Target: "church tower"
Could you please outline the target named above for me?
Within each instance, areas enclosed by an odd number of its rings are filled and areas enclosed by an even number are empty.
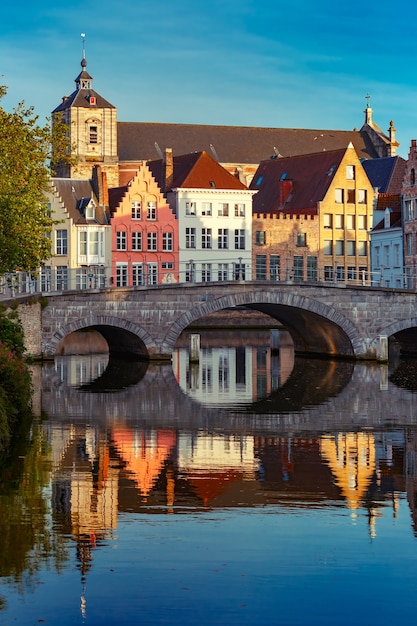
[[[94,90],[92,86],[93,80],[87,70],[83,37],[83,50],[80,73],[75,80],[76,88],[72,94],[63,98],[61,104],[52,111],[52,120],[59,118],[69,127],[70,143],[73,153],[76,158],[76,165],[61,164],[56,167],[56,176],[67,178],[90,179],[92,175],[92,170],[95,165],[99,165],[102,171],[106,175],[108,187],[119,187],[117,143],[117,109]]]

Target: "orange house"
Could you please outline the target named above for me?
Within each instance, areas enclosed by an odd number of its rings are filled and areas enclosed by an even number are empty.
[[[169,206],[161,190],[145,162],[141,162],[134,175],[125,186],[109,189],[109,201],[111,214],[112,236],[112,284],[119,287],[129,286],[152,285],[178,281],[178,222],[174,213]]]

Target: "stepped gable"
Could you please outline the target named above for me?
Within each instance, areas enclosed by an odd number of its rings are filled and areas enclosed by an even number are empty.
[[[260,164],[249,188],[259,191],[253,196],[253,213],[280,213],[287,214],[295,212],[314,215],[318,213],[318,204],[325,196],[336,172],[346,152],[346,147],[341,150],[332,151],[285,158],[280,158],[264,161]]]
[[[231,164],[235,163],[258,164],[262,161],[278,155],[285,157],[328,151],[345,148],[351,141],[359,157],[372,159],[378,156],[369,137],[366,132],[358,131],[270,128],[189,124],[181,124],[142,122],[117,122],[118,140],[118,152],[120,161],[156,160],[161,157],[161,152],[168,146],[172,148],[174,154],[186,154],[197,151],[204,151],[215,158],[218,162]]]
[[[95,217],[94,221],[100,224],[108,224],[108,217],[104,208],[100,206],[99,201],[93,190],[90,180],[81,180],[65,178],[51,178],[52,190],[57,193],[74,224],[78,225],[92,223],[85,218],[84,210],[89,201],[93,199],[95,206]]]

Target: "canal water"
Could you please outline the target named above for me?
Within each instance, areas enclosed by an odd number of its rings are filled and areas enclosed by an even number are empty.
[[[173,624],[230,625],[359,625],[414,624],[417,610],[417,375],[414,361],[398,361],[388,366],[295,358],[286,334],[267,328],[261,331],[207,331],[181,336],[171,365],[113,361],[106,355],[57,357],[54,362],[33,367],[35,421],[29,440],[0,471],[0,624],[9,626],[42,624],[76,625]],[[190,346],[197,349],[196,360],[190,359]]]

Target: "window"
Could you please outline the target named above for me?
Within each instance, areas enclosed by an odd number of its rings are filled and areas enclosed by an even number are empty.
[[[92,256],[98,256],[99,254],[100,233],[96,230],[89,232],[89,255]]]
[[[346,229],[349,230],[355,230],[355,215],[351,214],[347,214],[346,217]]]
[[[413,254],[413,241],[412,234],[406,234],[406,253],[409,257],[410,256]]]
[[[147,247],[148,251],[156,251],[157,249],[157,233],[155,232],[148,232],[147,237]]]
[[[80,256],[87,256],[87,231],[80,231],[79,234],[79,252]]]
[[[196,248],[196,228],[192,228],[188,227],[186,229],[186,248],[188,249],[192,249]]]
[[[212,203],[210,202],[204,202],[202,203],[202,207],[201,214],[204,216],[211,216],[212,214]]]
[[[172,251],[173,249],[173,233],[171,232],[163,232],[162,239],[162,247],[163,251]]]
[[[149,201],[147,204],[147,220],[154,221],[156,220],[156,202],[154,201]]]
[[[344,200],[344,190],[339,188],[336,188],[335,191],[335,202],[339,204],[343,204]]]
[[[116,286],[119,287],[124,287],[128,285],[128,265],[123,263],[116,263]]]
[[[161,264],[161,268],[165,270],[173,270],[174,268],[174,263],[172,262],[162,262]]]
[[[344,215],[342,214],[336,214],[335,217],[335,228],[338,229],[343,229],[344,227]]]
[[[375,268],[379,268],[380,266],[380,246],[375,246],[374,249],[374,264]]]
[[[189,201],[187,201],[186,204],[186,208],[185,212],[187,216],[195,216],[196,214],[196,206],[195,202]]]
[[[245,204],[241,203],[236,203],[234,206],[234,213],[235,217],[244,217],[245,215]]]
[[[93,125],[90,125],[89,130],[89,143],[92,144],[97,144],[98,142],[98,131],[97,126]]]
[[[58,266],[56,269],[56,286],[57,290],[67,290],[68,288],[68,267],[66,266]]]
[[[355,197],[356,199],[355,189],[347,189],[347,203],[350,204],[355,204]]]
[[[416,181],[415,169],[413,168],[412,167],[410,174],[410,181],[412,186],[414,186]]]
[[[347,280],[352,281],[352,280],[356,280],[356,267],[354,266],[348,266],[347,271]]]
[[[367,242],[365,241],[358,241],[357,244],[357,252],[359,256],[366,256],[367,254]]]
[[[56,254],[59,255],[66,255],[68,252],[68,233],[66,229],[58,229],[56,232]]]
[[[404,207],[405,211],[405,220],[407,221],[411,221],[413,218],[413,207],[412,200],[405,200]]]
[[[144,273],[143,264],[141,263],[133,263],[132,266],[132,281],[134,286],[140,286],[144,285]]]
[[[331,266],[324,266],[324,280],[327,281],[332,281],[333,279],[333,267]]]
[[[293,277],[294,281],[302,281],[304,277],[304,261],[303,257],[299,255],[295,255],[293,259]]]
[[[245,264],[243,263],[235,263],[234,266],[234,279],[237,280],[245,280]]]
[[[387,268],[388,267],[390,266],[390,246],[388,245],[384,245],[384,264]]]
[[[323,254],[326,256],[332,256],[333,251],[332,240],[330,239],[328,240],[324,240]]]
[[[202,263],[201,269],[202,275],[202,282],[210,282],[212,279],[212,264],[210,263]]]
[[[218,229],[218,249],[227,249],[228,247],[228,229]]]
[[[95,206],[93,202],[90,202],[87,206],[85,210],[85,216],[87,220],[94,220],[95,218]]]
[[[306,233],[302,233],[298,232],[297,235],[296,245],[299,247],[303,247],[307,245],[307,235]]]
[[[245,248],[245,230],[243,229],[235,229],[235,249],[239,249],[244,250]]]
[[[348,240],[347,243],[347,255],[350,256],[355,256],[356,252],[356,242],[351,240]]]
[[[367,190],[363,189],[358,189],[357,193],[358,195],[358,203],[361,204],[366,204],[367,200]]]
[[[346,179],[349,180],[354,180],[355,178],[355,166],[353,165],[347,165],[346,168]]]
[[[229,268],[227,263],[219,263],[218,266],[218,280],[221,281],[227,281],[228,279]]]
[[[266,241],[266,231],[256,231],[255,236],[255,243],[258,245],[265,245]]]
[[[308,256],[307,259],[307,280],[317,280],[317,257],[313,256]]]
[[[279,280],[280,276],[280,256],[276,255],[270,255],[270,279],[273,280]]]
[[[218,212],[218,216],[228,216],[229,214],[229,207],[228,203],[220,203],[219,205]]]
[[[133,201],[132,204],[131,211],[131,215],[133,220],[140,220],[141,218],[141,201]]]
[[[158,267],[157,263],[147,263],[147,273],[148,271],[147,281],[148,285],[154,285],[158,284]]]
[[[323,216],[323,224],[324,228],[329,229],[333,228],[332,227],[333,221],[333,215],[329,213],[325,213]]]
[[[335,255],[338,256],[343,256],[344,254],[344,240],[336,240],[335,243]]]
[[[266,278],[266,255],[256,255],[256,279],[259,280],[265,280]]]
[[[336,280],[340,282],[343,282],[345,279],[345,268],[342,266],[337,266],[336,271]]]
[[[142,249],[142,232],[140,231],[136,231],[132,232],[132,250],[135,251],[141,251]]]
[[[205,249],[211,249],[212,247],[212,229],[210,228],[203,228],[202,231],[202,248]]]
[[[397,243],[395,243],[394,246],[394,265],[395,267],[399,267],[400,265],[400,245]]]
[[[357,217],[357,221],[358,229],[361,230],[366,230],[367,228],[367,216],[365,215],[358,215]]]
[[[116,234],[116,250],[121,251],[125,251],[127,248],[127,235],[126,231],[117,231]]]

